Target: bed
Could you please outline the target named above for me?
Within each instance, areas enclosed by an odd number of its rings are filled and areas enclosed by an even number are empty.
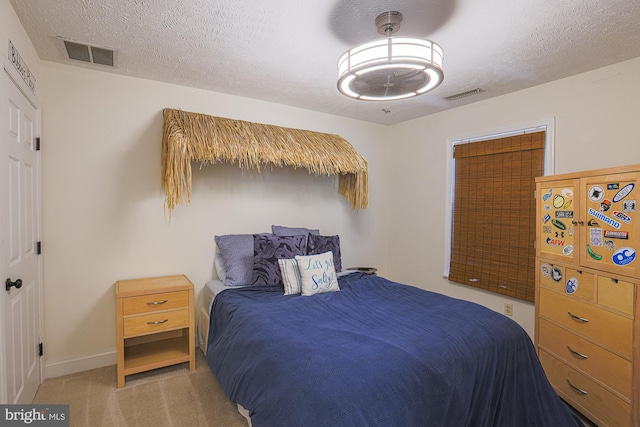
[[[306,296],[283,294],[283,285],[231,287],[209,285],[212,301],[200,318],[209,321],[208,330],[201,328],[201,339],[206,340],[206,361],[229,398],[248,410],[253,426],[457,426],[582,426],[581,422],[558,397],[546,379],[530,339],[524,330],[509,318],[479,305],[388,280],[382,277],[357,272],[338,277],[339,291]]]

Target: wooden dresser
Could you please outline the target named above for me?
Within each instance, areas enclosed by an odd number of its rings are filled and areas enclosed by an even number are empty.
[[[639,309],[640,261],[637,252],[640,246],[640,216],[636,212],[636,201],[640,199],[640,165],[622,167],[536,178],[537,215],[536,256],[536,313],[535,342],[538,354],[549,380],[562,398],[600,426],[640,426],[640,352],[636,347],[640,344]]]
[[[117,379],[118,389],[125,386],[125,376],[188,361],[190,370],[195,370],[194,286],[185,275],[150,278],[118,281],[116,286],[117,368]]]

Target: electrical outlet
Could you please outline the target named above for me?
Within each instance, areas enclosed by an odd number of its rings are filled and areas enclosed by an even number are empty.
[[[513,304],[509,303],[505,303],[504,306],[504,314],[508,316],[513,316]]]

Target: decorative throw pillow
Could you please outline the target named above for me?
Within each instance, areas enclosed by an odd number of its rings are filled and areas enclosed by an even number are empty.
[[[282,279],[277,259],[288,259],[293,258],[297,255],[303,255],[306,249],[307,239],[307,235],[287,236],[263,235],[253,235],[254,247],[252,285],[273,285],[281,283]]]
[[[331,251],[315,255],[299,256],[295,256],[301,280],[301,294],[307,296],[322,293],[338,291],[339,287],[336,273],[333,261],[334,257]]]
[[[281,226],[276,225],[272,225],[272,231],[274,235],[283,236],[288,236],[303,235],[312,234],[319,235],[319,229],[311,229],[299,227],[297,228]]]
[[[334,262],[334,267],[336,272],[341,272],[342,270],[341,260],[340,241],[338,235],[332,236],[323,236],[310,234],[308,243],[307,254],[311,255],[314,254],[320,254],[329,251],[333,252]]]
[[[215,241],[221,254],[226,276],[223,282],[228,286],[244,286],[252,284],[254,246],[253,239],[253,234],[231,234],[227,235],[215,236]]]
[[[301,282],[300,275],[296,259],[278,259],[278,263],[280,268],[280,272],[282,277],[282,281],[284,285],[284,294],[286,295],[301,294]]]

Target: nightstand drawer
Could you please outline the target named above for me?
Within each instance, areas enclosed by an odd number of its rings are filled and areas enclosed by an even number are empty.
[[[133,297],[123,298],[123,314],[126,316],[134,314],[138,314],[149,313],[161,310],[168,310],[177,308],[188,307],[189,303],[189,291],[179,291],[177,292],[159,293]]]
[[[582,371],[615,390],[626,398],[631,399],[632,366],[631,362],[604,349],[572,333],[541,318],[540,325],[539,345],[570,365]]]
[[[189,325],[189,308],[183,309],[130,317],[123,319],[123,325],[124,329],[123,334],[125,338],[159,332],[188,327]]]
[[[632,355],[632,335],[633,323],[632,319],[607,311],[590,304],[584,303],[574,298],[541,288],[539,296],[540,316],[554,321],[572,331],[582,335],[630,359]]]
[[[589,412],[603,422],[610,426],[630,426],[631,412],[630,404],[584,376],[544,351],[540,351],[540,359],[546,374],[560,396],[578,409]]]

